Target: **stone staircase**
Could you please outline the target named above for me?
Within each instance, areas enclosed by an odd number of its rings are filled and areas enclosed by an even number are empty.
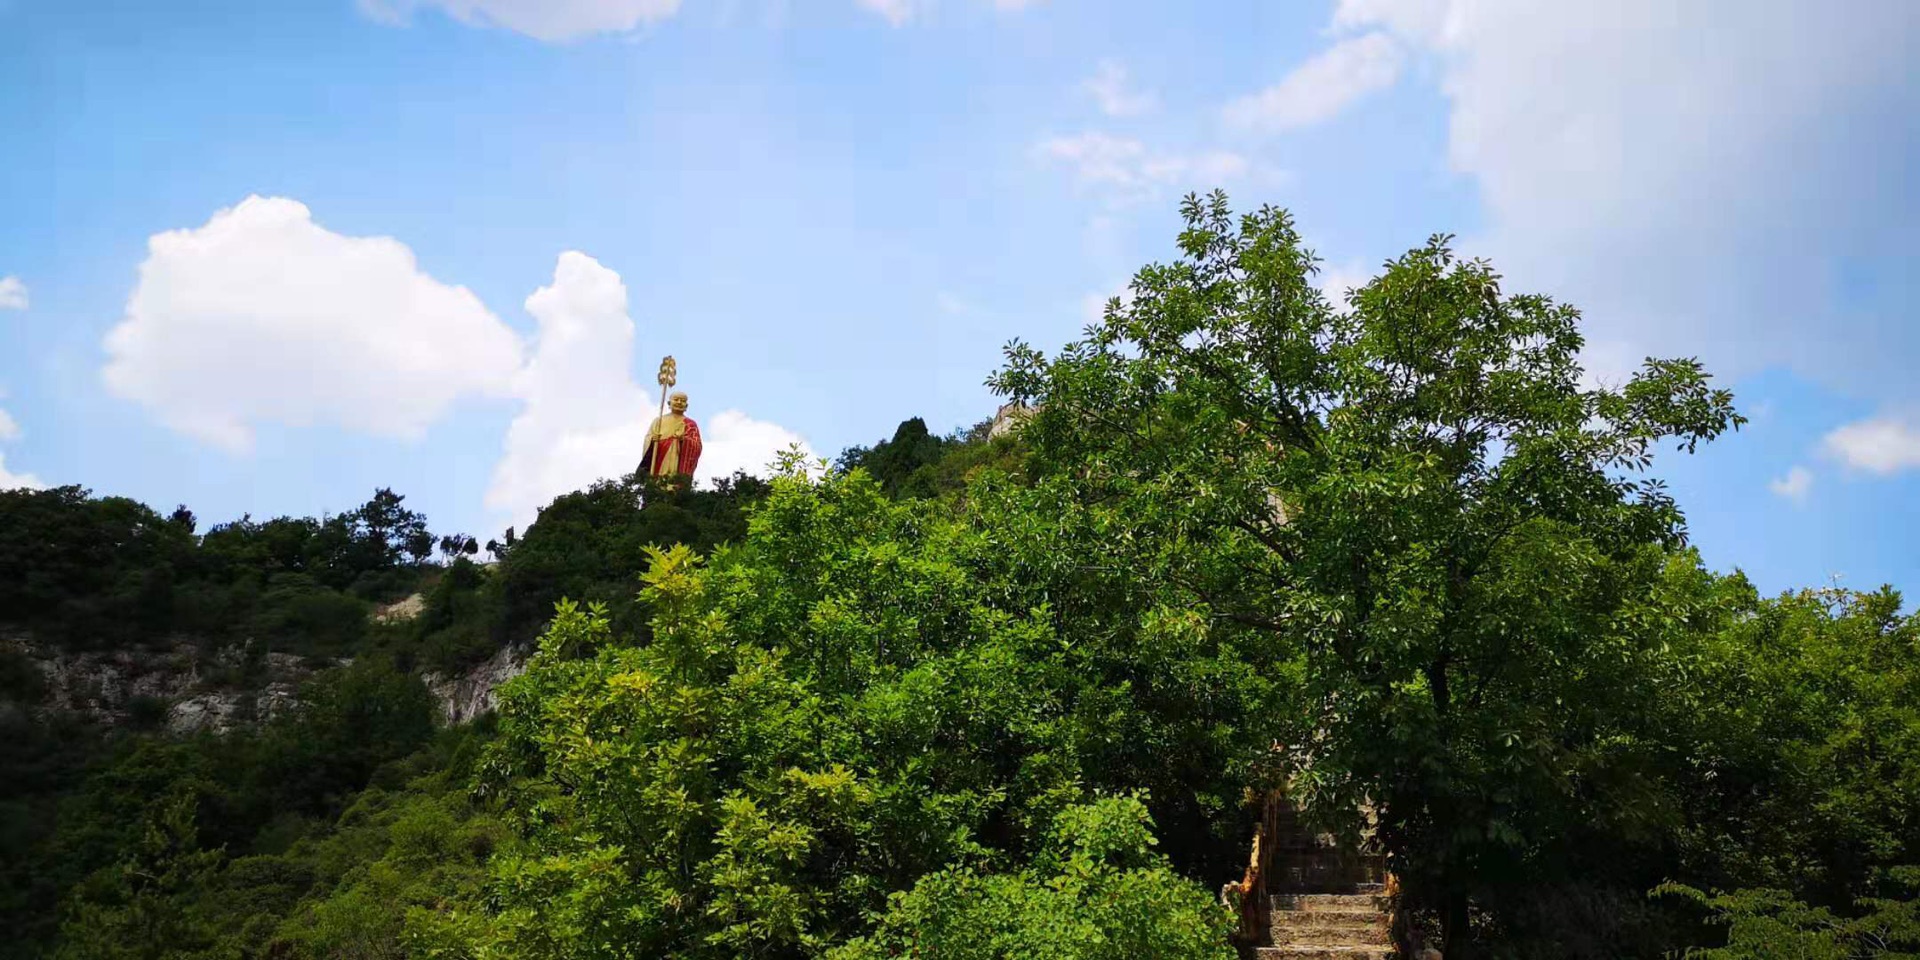
[[[1262,960],[1386,960],[1394,956],[1388,917],[1379,904],[1379,889],[1345,893],[1273,895],[1266,944],[1254,948],[1254,956]]]
[[[1342,848],[1331,836],[1316,834],[1300,823],[1290,806],[1277,810],[1268,824],[1272,847],[1263,888],[1267,909],[1258,944],[1253,945],[1252,955],[1260,960],[1384,960],[1395,956],[1384,886],[1386,879],[1384,858]]]

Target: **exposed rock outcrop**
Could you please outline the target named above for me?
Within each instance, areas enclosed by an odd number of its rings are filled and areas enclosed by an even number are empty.
[[[78,713],[112,725],[163,723],[172,732],[223,731],[237,724],[265,722],[294,703],[299,685],[316,670],[346,663],[271,652],[256,655],[241,645],[207,651],[192,643],[178,642],[166,648],[126,648],[104,651],[73,651],[36,645],[26,634],[0,635],[0,648],[26,659],[41,677],[41,695],[29,708],[40,712],[63,711]]]
[[[496,687],[525,672],[529,651],[509,645],[501,648],[485,661],[461,673],[445,674],[429,671],[422,674],[422,679],[439,704],[443,721],[452,724],[465,724],[496,707]]]
[[[426,609],[426,600],[423,594],[415,593],[399,601],[381,607],[372,615],[375,621],[381,623],[390,623],[410,621],[418,617]]]
[[[24,710],[40,715],[66,711],[114,726],[164,727],[172,733],[224,732],[235,727],[263,723],[293,707],[301,684],[318,671],[351,665],[351,658],[307,658],[279,652],[256,653],[241,645],[209,650],[185,640],[166,647],[134,647],[103,651],[76,651],[38,644],[27,633],[0,633],[0,652],[23,659],[40,680],[31,702],[21,703],[0,692],[0,709]],[[495,708],[494,688],[525,671],[528,650],[506,646],[470,669],[450,674],[425,671],[420,676],[435,700],[444,723],[464,724]]]

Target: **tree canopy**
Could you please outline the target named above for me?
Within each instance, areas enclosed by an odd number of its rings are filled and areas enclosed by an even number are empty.
[[[1920,623],[1895,591],[1810,590],[1763,598],[1741,573],[1707,570],[1656,467],[1742,426],[1732,396],[1691,359],[1652,360],[1619,385],[1584,376],[1579,312],[1544,296],[1506,291],[1494,269],[1435,237],[1333,299],[1287,213],[1267,207],[1236,218],[1220,195],[1188,198],[1174,261],[1148,266],[1078,339],[1049,354],[1015,341],[989,385],[1033,411],[1012,434],[990,439],[984,425],[938,437],[917,417],[823,472],[791,459],[768,481],[740,476],[707,491],[612,480],[556,499],[528,530],[489,540],[446,534],[445,566],[424,564],[436,540],[389,490],[347,516],[215,525],[72,489],[0,497],[0,610],[35,625],[147,616],[178,626],[196,610],[242,609],[255,632],[301,632],[356,652],[355,664],[312,680],[295,711],[259,730],[188,740],[60,726],[1,711],[2,808],[24,823],[59,822],[50,845],[0,831],[0,849],[33,866],[0,871],[0,909],[39,919],[28,936],[37,954],[71,957],[798,958],[1227,957],[1233,913],[1214,892],[1241,875],[1265,797],[1281,794],[1315,827],[1384,846],[1403,914],[1460,957],[1902,957],[1918,947],[1913,880],[1920,853]],[[418,668],[450,669],[537,634],[536,654],[480,727],[435,733]],[[425,609],[412,623],[367,625],[367,605],[399,589],[420,589]],[[0,657],[0,692],[29,703],[41,687],[31,665]]]

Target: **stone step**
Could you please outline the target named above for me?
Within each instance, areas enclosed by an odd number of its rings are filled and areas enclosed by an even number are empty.
[[[1391,947],[1373,946],[1331,946],[1290,945],[1286,946],[1266,946],[1254,948],[1254,956],[1260,960],[1391,960],[1394,951]]]
[[[1387,923],[1386,915],[1376,910],[1296,910],[1276,909],[1270,911],[1269,915],[1272,925],[1277,926],[1283,923],[1297,927],[1359,928]]]
[[[1353,924],[1327,925],[1286,924],[1277,916],[1269,930],[1269,940],[1272,945],[1355,946],[1391,946],[1392,941],[1387,921],[1383,918]]]
[[[1381,915],[1384,907],[1381,896],[1374,891],[1352,893],[1278,894],[1271,896],[1270,909],[1274,911],[1327,912],[1343,912]]]

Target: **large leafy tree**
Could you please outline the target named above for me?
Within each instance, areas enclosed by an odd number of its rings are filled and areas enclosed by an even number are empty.
[[[1104,318],[1053,359],[1016,342],[994,386],[1041,409],[1024,429],[1039,486],[1105,528],[1108,559],[1134,577],[1179,588],[1212,630],[1277,637],[1286,653],[1267,668],[1299,679],[1305,711],[1269,721],[1297,795],[1325,814],[1372,802],[1411,897],[1442,906],[1453,948],[1465,948],[1470,898],[1525,879],[1547,845],[1581,823],[1631,817],[1624,791],[1596,788],[1613,777],[1632,778],[1644,761],[1629,702],[1648,678],[1648,604],[1670,551],[1685,542],[1682,514],[1647,468],[1663,441],[1690,450],[1742,421],[1695,361],[1652,361],[1620,387],[1590,385],[1582,378],[1577,311],[1538,295],[1507,295],[1487,263],[1458,259],[1444,236],[1389,263],[1380,277],[1331,304],[1313,284],[1316,264],[1285,212],[1269,208],[1235,219],[1221,194],[1186,199],[1179,260],[1140,271],[1129,303],[1110,301]]]
[[[1204,702],[1245,703],[1232,686],[1213,692],[1184,622],[1135,624],[1136,645],[1114,645],[1033,599],[1044,587],[1013,580],[1059,540],[1008,537],[1035,524],[1016,496],[982,487],[976,523],[954,519],[943,501],[891,500],[863,470],[815,481],[788,474],[752,513],[746,538],[702,567],[685,548],[653,553],[642,600],[652,619],[647,643],[616,631],[603,611],[563,604],[526,674],[503,688],[500,748],[487,783],[514,813],[526,846],[493,864],[494,883],[485,903],[421,935],[484,955],[536,957],[814,956],[865,932],[889,896],[940,870],[960,870],[900,906],[902,925],[946,889],[983,892],[1013,929],[1065,923],[1126,939],[1125,916],[1159,910],[1145,942],[1197,945],[1183,955],[1216,954],[1221,921],[1205,891],[1141,855],[1067,880],[1127,900],[1095,906],[1040,889],[1062,875],[1034,857],[1067,856],[1055,825],[1066,809],[1143,783],[1139,767],[1177,751],[1217,758],[1216,728],[1248,714]],[[1232,791],[1226,765],[1181,761],[1161,776],[1171,794]],[[1144,731],[1162,743],[1129,745],[1128,735]],[[944,941],[968,954],[958,928]],[[1110,823],[1133,844],[1140,831]]]

